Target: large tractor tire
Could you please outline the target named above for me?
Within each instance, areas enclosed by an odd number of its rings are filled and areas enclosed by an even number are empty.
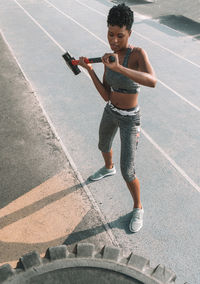
[[[172,272],[161,265],[154,268],[151,268],[148,260],[141,256],[135,255],[132,252],[129,257],[123,257],[121,249],[114,247],[106,246],[100,251],[96,251],[94,245],[90,243],[78,243],[75,247],[73,253],[69,253],[66,245],[61,245],[56,247],[52,247],[47,249],[45,257],[41,258],[39,254],[34,251],[26,254],[20,258],[16,268],[14,270],[9,264],[5,264],[0,267],[0,283],[7,284],[7,283],[18,284],[61,284],[65,283],[74,284],[126,284],[143,284],[158,284],[175,283],[176,275]]]

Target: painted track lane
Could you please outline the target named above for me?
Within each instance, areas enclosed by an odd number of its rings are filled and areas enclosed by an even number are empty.
[[[125,232],[129,216],[127,214],[131,208],[130,197],[119,174],[115,179],[108,179],[98,183],[88,185],[94,195],[111,226],[118,239],[124,247],[134,248],[138,253],[151,257],[153,251],[155,263],[163,260],[166,265],[174,268],[179,277],[192,261],[198,262],[198,254],[194,255],[193,248],[198,246],[198,224],[194,224],[198,218],[197,211],[199,200],[199,195],[187,181],[181,177],[159,152],[146,140],[142,139],[138,155],[138,174],[141,178],[143,190],[144,207],[148,213],[146,217],[146,228],[137,235],[129,235]],[[91,86],[91,82],[82,74],[77,78],[73,77],[69,70],[65,68],[60,57],[61,50],[45,36],[43,32],[37,27],[17,9],[13,9],[13,2],[11,1],[3,7],[14,14],[7,15],[6,23],[1,23],[1,28],[4,27],[4,33],[9,41],[26,73],[36,88],[44,106],[51,118],[59,134],[85,179],[95,168],[101,165],[100,155],[96,151],[98,124],[104,104],[99,97],[94,94],[95,90]],[[141,104],[143,112],[143,127],[151,136],[162,139],[165,146],[169,152],[175,140],[178,145],[173,150],[176,155],[180,152],[184,152],[182,165],[187,165],[187,148],[179,152],[179,146],[185,147],[182,142],[184,137],[189,148],[189,138],[196,140],[194,136],[195,130],[196,112],[186,104],[176,100],[173,96],[168,95],[165,88],[159,86],[154,92],[145,88],[141,97]],[[105,46],[83,31],[58,13],[42,1],[19,1],[37,20],[42,26],[46,28],[63,47],[68,46],[75,56],[80,55],[80,45],[82,54],[87,52],[96,56],[105,52]],[[83,9],[79,14],[79,23],[86,18],[100,22],[101,32],[95,31],[98,36],[105,36],[105,25],[101,17],[97,18],[96,14],[85,17]],[[187,112],[190,117],[188,123],[191,130],[190,135],[186,134],[184,127],[180,128],[180,121],[185,125]],[[198,177],[194,170],[199,167],[191,162],[189,175],[198,182]],[[175,135],[174,140],[167,140],[170,133],[171,139],[179,127],[182,134],[178,141]],[[70,42],[64,36],[62,31],[69,31],[69,23],[72,31]],[[182,263],[183,256],[179,253],[182,248],[186,248],[187,253],[186,260]],[[14,28],[13,17],[18,12],[19,25]],[[157,70],[156,51],[155,55],[151,53],[153,64]],[[67,11],[68,6],[59,7],[58,3],[65,3],[61,1],[54,1],[57,7]],[[189,238],[191,231],[196,236],[192,244]],[[169,99],[174,109],[165,109]],[[114,147],[115,153],[119,151],[117,137]],[[152,117],[152,110],[157,104],[157,113]],[[173,127],[169,124],[173,116],[178,128],[174,127],[174,121],[171,122]],[[99,73],[103,71],[100,65],[95,67]],[[193,268],[193,278],[197,279],[194,266]],[[179,119],[175,119],[177,114],[177,103],[179,107],[178,112]],[[194,162],[198,153],[192,153]],[[102,10],[106,8],[104,4],[95,3],[102,6]],[[156,201],[152,210],[152,198]],[[191,276],[185,276],[184,280],[190,280]],[[152,47],[145,43],[145,49]],[[163,110],[167,111],[163,118]],[[162,127],[158,128],[159,120]],[[74,6],[74,16],[77,10]],[[77,46],[77,39],[81,43]],[[18,35],[17,40],[13,35]],[[30,50],[32,55],[30,59]],[[152,224],[154,229],[152,233]]]
[[[152,109],[154,108],[154,104],[155,106],[159,100],[163,101],[163,99],[166,100],[166,95],[163,89],[157,89],[158,91],[158,96],[156,96],[154,101],[154,97],[151,102],[153,104],[151,105],[150,106],[148,101],[148,106]],[[178,161],[177,161],[179,165],[179,161],[181,163],[180,165],[186,173],[187,176],[187,171],[191,169],[193,161],[197,162],[196,161],[195,159],[187,159],[187,163],[184,164],[184,160],[183,162],[181,161],[182,155]],[[166,141],[166,137],[171,139],[173,137],[169,135],[167,135],[164,140],[170,148],[171,149],[175,147],[177,147],[178,148],[174,150],[180,150],[180,143],[177,143],[177,139],[175,142],[174,140],[170,141]],[[183,114],[182,119],[182,124],[185,119],[186,130],[188,133],[188,127],[190,132],[190,125],[193,123],[190,118],[184,114],[188,112],[187,111],[184,113],[180,112]],[[198,80],[193,80],[192,82],[192,76],[196,76],[197,78],[197,73],[194,69],[194,71],[189,73],[191,74],[191,78],[190,79],[189,77],[187,82],[191,82],[191,85],[198,84]],[[175,123],[171,125],[167,126],[170,130],[172,128],[179,129],[179,123],[178,126],[175,119]],[[199,154],[195,152],[198,148],[197,146],[196,148],[196,143],[192,143],[193,147],[194,151],[193,151],[195,157]],[[174,114],[168,112],[167,115],[171,117],[176,118],[176,106]],[[159,74],[162,73],[164,69],[165,78],[166,76],[166,66],[165,66],[161,73],[160,68],[160,66],[157,66],[157,69],[160,71]],[[180,136],[179,139],[183,147],[190,144],[182,144],[182,141],[184,138]],[[41,17],[40,20],[41,22],[43,19],[43,24],[45,27],[45,23],[46,17],[42,16],[42,20]],[[191,155],[190,151],[186,148],[186,150],[184,147],[183,151],[188,153],[189,157]],[[199,176],[197,171],[196,173],[196,179],[197,185],[199,182]],[[45,13],[42,9],[43,4],[42,2],[42,6],[40,6],[41,15],[45,15]],[[40,17],[40,13],[38,16],[38,13],[34,15],[34,10],[33,10],[32,14],[37,17],[36,18]],[[63,12],[61,16],[65,19],[67,14]],[[162,141],[159,141],[160,135],[157,138],[160,145],[160,142],[162,147],[165,145],[162,145]],[[58,38],[57,42],[59,42],[59,33],[56,33],[56,37]],[[91,41],[92,40],[88,41],[88,35],[87,36],[87,40],[90,47],[91,45]],[[199,134],[198,128],[197,126],[196,135],[197,137]],[[172,104],[171,108],[174,108],[173,101],[173,97],[172,99]],[[167,101],[168,103],[171,99],[167,97]],[[183,64],[182,66],[178,69],[183,70]],[[158,54],[158,50],[156,50],[154,54]],[[186,88],[187,87],[185,83],[184,88],[184,92]],[[160,110],[160,116],[161,118],[163,109],[161,112]],[[188,134],[189,138],[187,139],[190,139],[191,135],[190,133]],[[58,11],[62,11],[58,8],[57,9],[58,13],[61,13]],[[54,30],[54,34],[52,31],[51,34],[55,35],[55,28]],[[173,92],[169,92],[170,95],[173,95]],[[173,82],[177,80],[176,79],[175,80],[173,75]],[[171,59],[171,61],[169,57],[169,61],[171,62],[174,58]],[[31,4],[28,4],[29,9],[30,8]],[[183,134],[185,138],[185,129]],[[60,33],[60,37],[62,32],[62,30],[61,29]],[[93,39],[93,33],[90,34],[91,35]],[[197,93],[197,87],[193,89],[195,89]],[[188,89],[186,93],[190,93]],[[172,71],[168,74],[173,74]],[[182,83],[179,78],[179,80],[176,81],[178,81]],[[26,5],[25,6],[26,8],[27,3],[25,0]],[[49,1],[45,1],[45,2],[50,3]],[[67,18],[67,21],[69,21],[69,18]],[[76,22],[74,26],[77,26]],[[159,61],[162,58],[161,55]],[[199,163],[198,165],[194,165],[199,167]],[[81,27],[84,26],[80,24]],[[87,35],[89,33],[86,31]],[[148,91],[149,90],[145,90],[145,92]],[[49,16],[52,18],[52,15]],[[98,40],[99,36],[96,39]],[[181,73],[185,73],[185,70],[184,72]],[[156,118],[156,116],[153,117]],[[85,29],[84,32],[85,34]],[[63,45],[66,43],[62,44]]]
[[[56,11],[61,14],[62,13],[62,17],[63,17],[68,20],[72,18],[72,19],[74,19],[65,12],[62,12],[63,8],[64,7],[61,7],[62,9],[56,7]],[[191,77],[190,79],[189,77],[187,82],[192,82],[191,86],[192,85],[197,84],[198,80],[193,80],[193,82],[191,78],[195,75],[197,78],[197,72],[193,71],[193,73],[191,72],[190,71]],[[177,143],[177,139],[175,144],[173,139],[172,144],[174,145],[170,145],[169,142],[168,140],[167,142],[167,144],[170,148],[171,149],[176,143],[178,148],[181,146],[178,144]],[[185,121],[186,127],[186,128],[191,126],[191,121],[187,119],[186,123]],[[83,24],[82,23],[78,26],[85,29],[82,29],[88,33],[88,28],[85,28],[85,25],[81,25]],[[158,97],[156,97],[156,101],[153,101],[152,99],[152,106],[149,106],[153,108],[154,108],[154,104],[155,106],[158,100]],[[184,91],[188,93],[190,93],[186,85],[188,84],[185,84],[184,87]],[[186,169],[190,168],[190,164],[188,168],[188,161],[186,166],[181,164],[182,167]],[[165,76],[166,75],[166,71],[165,70],[167,70],[169,69],[169,66],[167,66],[168,68],[166,69],[166,65],[165,67],[162,71],[164,70],[164,72]],[[164,92],[159,89],[159,98],[161,93],[162,95]],[[174,124],[174,122],[172,127],[174,127],[175,129],[180,128]],[[94,37],[94,33],[89,31],[91,36]],[[174,114],[172,117],[176,118],[176,110]],[[190,157],[190,151],[185,151],[184,149],[184,152],[187,152]],[[79,18],[79,22],[84,19],[80,19],[79,14],[77,17]],[[169,60],[171,63],[174,58],[173,57],[170,61],[170,57]],[[179,137],[181,142],[183,140],[182,137]],[[197,173],[197,183],[198,181],[199,176]],[[50,2],[46,0],[44,1],[49,4]],[[157,51],[154,51],[157,55],[158,51],[159,50],[155,50]],[[96,37],[97,40],[101,37],[97,36]],[[183,119],[185,119],[185,116],[183,116],[182,120],[184,123]],[[190,163],[192,161],[194,161],[194,159],[190,159]],[[75,20],[72,21],[75,22],[76,26],[77,21]],[[157,69],[160,71],[159,74],[162,72],[158,69],[159,67],[158,65]],[[162,101],[166,96],[164,93],[164,98],[163,96]],[[170,99],[167,98],[167,102],[169,102]],[[178,81],[182,83],[179,78],[177,81]],[[71,11],[67,12],[71,15]],[[174,75],[173,77],[173,81],[175,81],[176,81],[176,79],[174,80]],[[183,66],[181,66],[181,71],[183,68]],[[196,131],[197,136],[198,135],[198,131]],[[193,148],[197,149],[195,146],[196,146],[195,144],[194,147]],[[196,153],[194,153],[195,158],[196,157]],[[54,8],[55,6],[49,5]],[[38,16],[38,12],[36,16],[37,18]],[[169,72],[169,74],[172,74],[172,72]],[[199,88],[195,88],[196,91]],[[171,136],[167,136],[170,138],[171,138]],[[30,9],[30,5],[28,5],[29,7]],[[41,12],[42,10],[42,6],[41,8]],[[44,10],[43,13],[40,14],[44,14]],[[195,106],[198,108],[195,104],[194,106]],[[86,24],[87,27],[88,24]],[[161,55],[160,58],[162,58]],[[156,117],[155,114],[154,117]],[[195,187],[198,188],[198,187],[199,186]],[[90,46],[90,41],[89,44]],[[180,61],[179,64],[180,66]],[[171,117],[171,112],[170,115]],[[186,173],[185,176],[187,175]],[[166,85],[165,83],[164,85]],[[189,83],[188,85],[190,85]],[[169,88],[171,87],[167,87]],[[166,89],[168,90],[170,89]],[[175,90],[174,92],[176,92]],[[161,142],[160,140],[159,142]],[[188,158],[187,160],[189,160]],[[68,6],[67,7],[68,9]],[[75,8],[76,10],[76,7]],[[101,41],[102,43],[102,40]],[[160,59],[159,60],[160,62]],[[173,108],[173,105],[172,106]],[[187,132],[187,129],[186,130]],[[185,133],[184,134],[185,136]],[[190,137],[189,138],[190,140]]]

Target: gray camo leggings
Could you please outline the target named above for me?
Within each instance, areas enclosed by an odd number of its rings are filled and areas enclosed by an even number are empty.
[[[100,125],[99,132],[99,141],[98,148],[103,152],[110,152],[112,145],[113,140],[118,129],[118,127],[120,131],[121,149],[120,163],[121,171],[123,177],[126,182],[130,182],[136,178],[135,171],[135,154],[137,147],[140,129],[140,111],[137,112],[136,115],[129,116],[125,116],[118,113],[114,111],[110,108],[109,104],[107,104],[104,111]]]

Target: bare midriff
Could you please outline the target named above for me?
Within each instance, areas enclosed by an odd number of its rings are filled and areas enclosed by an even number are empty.
[[[128,109],[136,107],[138,104],[138,93],[130,94],[116,92],[112,91],[110,95],[110,100],[113,105],[119,108],[124,109]]]

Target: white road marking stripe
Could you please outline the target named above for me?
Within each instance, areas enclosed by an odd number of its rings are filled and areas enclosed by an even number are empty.
[[[149,41],[155,45],[156,45],[165,50],[182,59],[186,61],[199,68],[200,68],[200,65],[192,61],[169,49],[145,36],[135,31],[134,32],[134,33],[148,41]],[[106,15],[89,6],[86,4],[85,4],[78,0],[74,0],[77,2],[83,6],[84,6],[93,11],[101,15],[102,16],[107,17]],[[45,1],[47,0],[43,0]]]
[[[178,57],[183,60],[184,60],[189,63],[197,67],[198,68],[200,68],[200,65],[180,55],[167,48],[156,42],[152,40],[147,37],[142,35],[139,33],[135,31],[134,32],[134,33],[148,41],[154,44],[174,55],[177,57]]]
[[[83,6],[84,6],[89,9],[95,12],[104,17],[107,16],[105,14],[100,12],[94,8],[91,7],[86,4],[81,2],[82,1],[74,0],[77,2]]]
[[[147,139],[152,143],[157,150],[159,150],[162,155],[171,163],[186,180],[198,191],[200,192],[200,188],[199,187],[184,171],[181,167],[179,167],[173,159],[165,153],[165,151],[148,135],[143,129],[142,131]],[[19,8],[20,6],[24,12],[36,23],[38,27],[42,27],[41,26],[17,1],[18,0],[12,0],[15,1],[17,5],[18,4]],[[69,157],[72,162],[73,170],[74,168],[76,173],[77,171],[77,178],[79,174],[82,179],[81,175],[76,168],[76,167],[70,155],[67,151],[67,148],[65,153],[68,153]],[[87,186],[83,184],[83,186],[87,188],[86,194],[87,192],[87,190],[93,199],[94,199]],[[46,115],[46,117],[50,120],[47,120],[51,122],[51,121],[45,111],[41,104],[40,104]],[[53,42],[63,50],[63,49],[54,39]],[[50,36],[51,39],[53,37],[47,32],[45,32],[45,34]],[[50,124],[55,131],[55,133],[57,133],[52,123]],[[64,150],[65,148],[65,147],[63,143],[62,144]],[[43,31],[47,31],[43,28],[42,29]],[[59,140],[62,141],[59,137],[58,135]],[[82,185],[82,181],[80,179],[80,181]],[[102,216],[104,215],[101,212]],[[96,206],[99,208],[97,204]],[[95,199],[94,202],[96,202]],[[101,213],[100,209],[99,210]]]
[[[199,192],[200,192],[200,187],[187,175],[183,169],[179,166],[178,165],[162,148],[148,135],[144,129],[141,129],[141,131],[150,143],[165,157],[172,165],[186,180]]]
[[[17,2],[19,1],[13,0],[24,12],[40,29],[56,44],[64,53],[65,51],[65,50],[51,35],[39,24],[40,23],[36,21],[31,15],[31,14],[26,11],[23,6],[20,6],[22,5]]]
[[[188,100],[180,94],[167,85],[163,82],[157,79],[157,81],[161,84],[166,88],[170,90],[172,92],[177,96],[187,103],[191,106],[198,111],[200,111],[200,107],[197,106]]]
[[[70,16],[63,12],[53,4],[47,0],[44,0],[44,2],[48,3],[50,5],[60,13],[64,16],[69,19],[73,22],[75,23],[90,34],[98,40],[102,42],[102,43],[107,45],[108,46],[109,46],[106,42],[92,32],[84,26],[82,25]]]
[[[55,44],[56,45],[60,48],[62,52],[66,52],[66,50],[51,36],[39,23],[39,22],[34,19],[29,12],[25,10],[23,6],[20,5],[17,1],[18,0],[13,0],[24,12],[41,30],[52,40]],[[84,72],[87,77],[91,80],[90,76],[88,74],[84,69],[85,68],[79,67]]]
[[[53,7],[60,13],[69,19],[70,19],[77,24],[83,29],[86,30],[86,31],[97,39],[99,40],[103,43],[108,47],[110,46],[104,41],[89,30],[75,20],[71,17],[65,13],[63,12],[58,8],[50,2],[47,0],[43,0]],[[160,80],[158,80],[161,84],[172,92],[181,99],[188,103],[191,106],[195,109],[199,111],[200,111],[200,108],[188,100],[180,94],[174,90],[170,87]],[[78,0],[74,0],[76,1]]]

